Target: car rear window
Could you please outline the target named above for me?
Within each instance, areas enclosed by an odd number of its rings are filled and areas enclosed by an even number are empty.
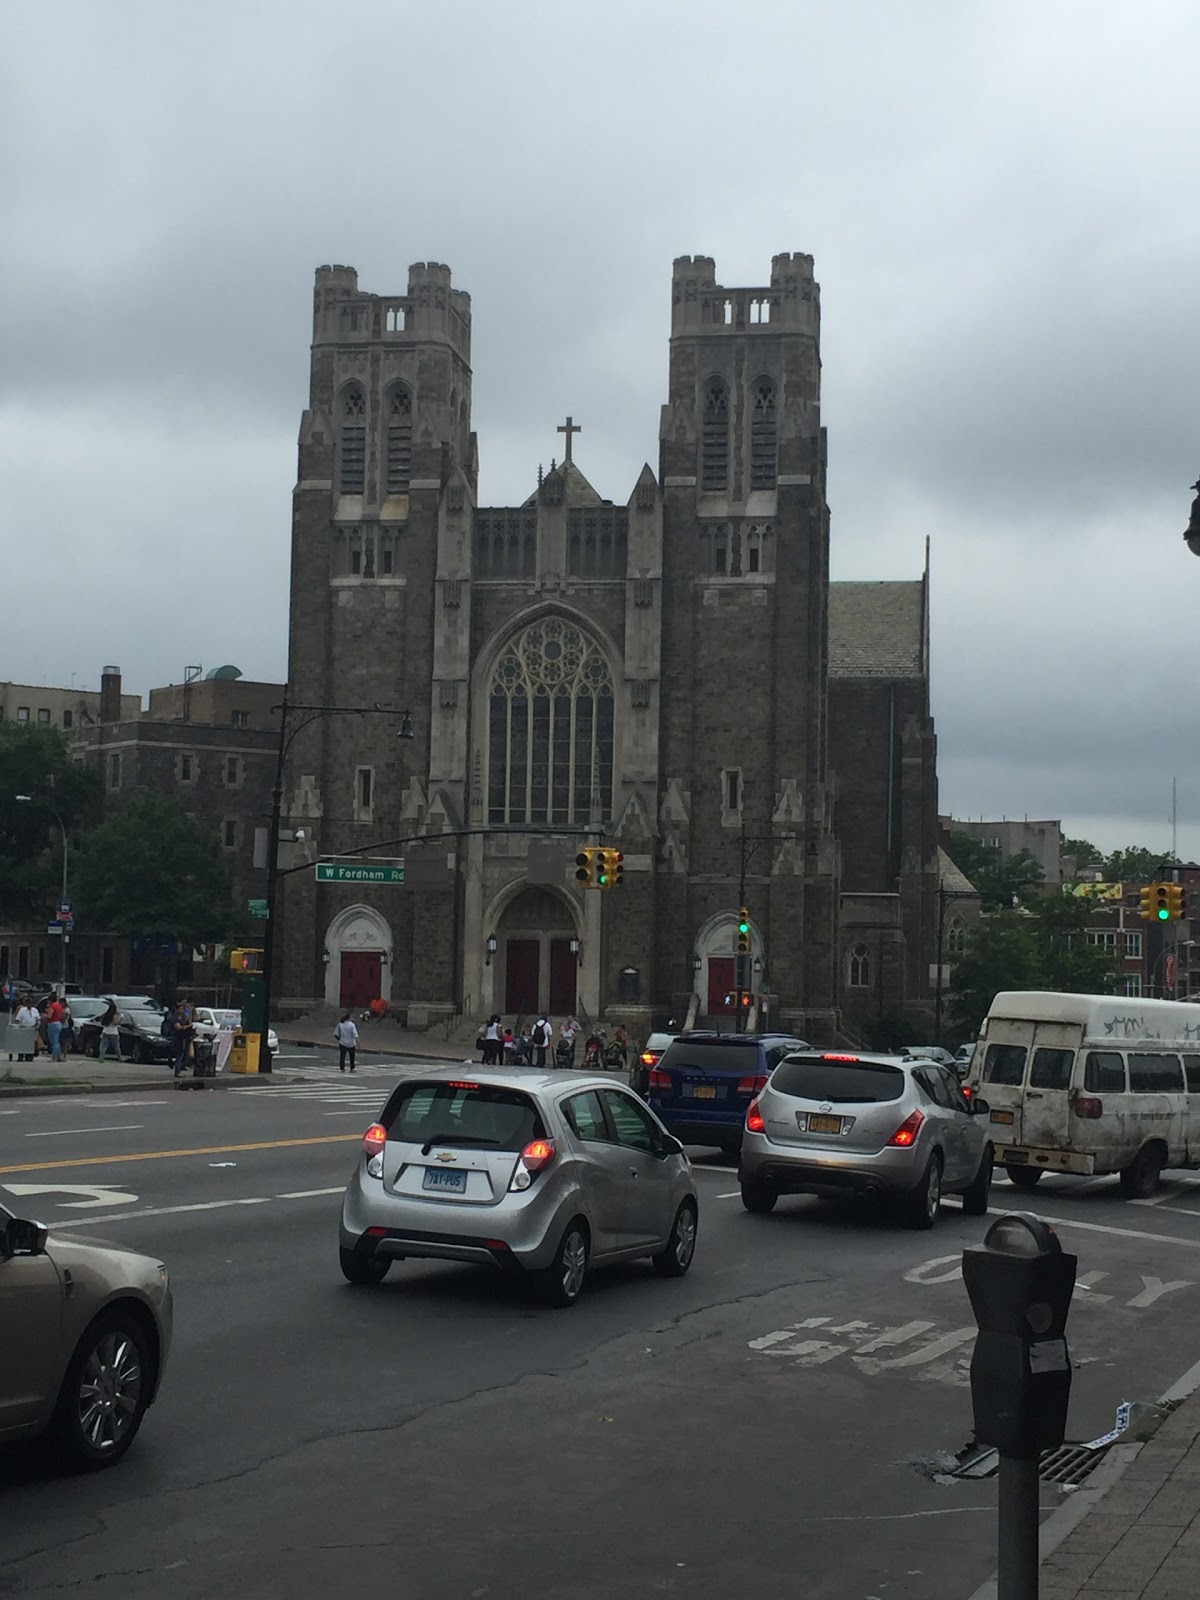
[[[783,1061],[771,1077],[771,1089],[801,1098],[842,1103],[880,1103],[899,1099],[904,1091],[907,1076],[902,1069],[882,1063],[828,1061],[822,1058],[794,1059]]]
[[[663,1068],[691,1068],[711,1072],[747,1073],[756,1071],[760,1060],[760,1049],[758,1041],[747,1040],[740,1043],[732,1038],[728,1040],[705,1040],[691,1041],[677,1040],[668,1046],[659,1064]]]
[[[422,1144],[434,1140],[517,1152],[535,1138],[544,1137],[545,1132],[537,1106],[527,1094],[500,1086],[458,1080],[438,1083],[409,1083],[400,1086],[393,1094],[381,1118],[391,1140]]]
[[[1047,1089],[1064,1090],[1069,1087],[1074,1059],[1074,1051],[1045,1047],[1035,1049],[1029,1079],[1030,1087]]]
[[[1018,1086],[1023,1082],[1027,1054],[1026,1047],[1012,1044],[993,1044],[987,1047],[982,1081],[999,1085]]]

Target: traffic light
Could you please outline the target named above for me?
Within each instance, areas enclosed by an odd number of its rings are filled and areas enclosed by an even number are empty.
[[[256,973],[262,971],[262,962],[263,950],[255,948],[240,948],[230,951],[230,970],[237,972],[245,972]]]
[[[596,861],[596,886],[603,890],[614,888],[621,883],[623,876],[623,852],[613,848],[602,848],[595,851]]]
[[[1169,920],[1177,921],[1182,919],[1185,915],[1184,892],[1182,885],[1175,883],[1170,883],[1165,886],[1167,893],[1167,901]]]
[[[1164,922],[1172,919],[1170,892],[1173,886],[1169,883],[1162,882],[1154,884],[1154,919]]]
[[[576,855],[576,882],[586,889],[598,887],[598,858],[601,852],[594,848],[585,848]]]
[[[1155,885],[1150,884],[1141,887],[1139,897],[1139,917],[1144,920],[1154,920],[1156,915],[1155,908]]]
[[[736,948],[738,954],[749,954],[751,946],[749,916],[746,908],[742,907],[739,912]]]

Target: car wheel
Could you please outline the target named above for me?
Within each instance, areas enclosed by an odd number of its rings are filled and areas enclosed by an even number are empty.
[[[962,1209],[965,1214],[980,1216],[987,1214],[994,1164],[994,1156],[991,1144],[985,1147],[977,1174],[971,1184],[962,1194]]]
[[[774,1209],[778,1196],[774,1190],[760,1183],[750,1180],[743,1180],[740,1185],[742,1202],[745,1209],[754,1214],[768,1214]]]
[[[90,1325],[76,1348],[61,1388],[51,1430],[51,1440],[66,1463],[77,1470],[93,1470],[113,1463],[126,1452],[138,1432],[149,1398],[149,1367],[146,1334],[135,1316],[118,1310],[102,1314]]]
[[[1140,1150],[1132,1163],[1120,1172],[1119,1179],[1120,1192],[1125,1198],[1148,1199],[1158,1188],[1164,1163],[1162,1148],[1155,1144],[1147,1144]]]
[[[697,1238],[698,1215],[695,1203],[689,1199],[682,1202],[677,1211],[665,1249],[651,1259],[654,1269],[660,1277],[681,1277],[686,1274],[692,1262]]]
[[[559,1308],[569,1307],[577,1301],[584,1285],[589,1257],[589,1242],[586,1226],[577,1219],[569,1224],[562,1237],[552,1265],[535,1275],[535,1286],[540,1297],[546,1304]]]
[[[1036,1187],[1042,1175],[1043,1169],[1009,1165],[1004,1169],[1010,1182],[1016,1187],[1022,1190],[1029,1191]]]
[[[374,1285],[380,1283],[390,1268],[392,1257],[375,1254],[368,1256],[362,1254],[355,1250],[339,1247],[339,1256],[341,1271],[348,1282],[357,1286]]]
[[[942,1160],[940,1153],[935,1152],[930,1158],[921,1182],[907,1199],[904,1206],[903,1217],[907,1226],[921,1231],[934,1227],[939,1214],[941,1201]]]

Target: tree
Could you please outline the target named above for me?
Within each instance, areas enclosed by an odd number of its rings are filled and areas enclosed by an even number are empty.
[[[1041,988],[1039,957],[1031,915],[1020,911],[1006,910],[982,917],[968,933],[963,954],[953,967],[949,1008],[953,1021],[969,1038],[976,1035],[996,993],[1007,990],[1025,990]]]
[[[1061,847],[1061,854],[1072,858],[1079,869],[1103,863],[1104,859],[1102,852],[1087,839],[1063,839]]]
[[[1111,993],[1115,987],[1117,966],[1115,950],[1089,942],[1087,934],[1096,913],[1095,906],[1085,897],[1061,893],[1045,897],[1039,906],[1034,931],[1041,978],[1038,987],[1061,992],[1088,993]]]
[[[999,847],[960,832],[951,834],[949,853],[955,864],[979,893],[981,908],[984,912],[1010,908],[1015,905],[1036,905],[1045,870],[1026,848],[1006,858]]]
[[[0,723],[0,922],[22,924],[47,911],[57,897],[61,866],[61,840],[55,814],[61,815],[74,845],[76,828],[99,814],[101,795],[98,774],[71,761],[64,738],[56,728],[19,723]],[[17,800],[18,795],[30,796],[29,800]]]
[[[202,828],[180,801],[140,793],[86,836],[75,873],[76,895],[80,914],[89,926],[107,928],[121,936],[152,941],[160,994],[174,992],[177,952],[230,938],[239,926],[230,880],[217,835]]]
[[[1106,881],[1147,883],[1156,881],[1164,870],[1176,864],[1178,858],[1169,852],[1158,852],[1142,847],[1128,847],[1111,852],[1104,860],[1103,874]]]

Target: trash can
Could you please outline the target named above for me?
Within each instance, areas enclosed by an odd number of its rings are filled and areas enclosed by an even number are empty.
[[[260,1035],[236,1031],[229,1056],[229,1069],[236,1073],[257,1074],[259,1070]]]
[[[10,1022],[5,1032],[5,1044],[9,1060],[33,1060],[35,1056],[37,1033],[37,1027],[23,1027]]]
[[[216,1040],[196,1038],[193,1043],[193,1078],[204,1079],[215,1076],[216,1066]]]

